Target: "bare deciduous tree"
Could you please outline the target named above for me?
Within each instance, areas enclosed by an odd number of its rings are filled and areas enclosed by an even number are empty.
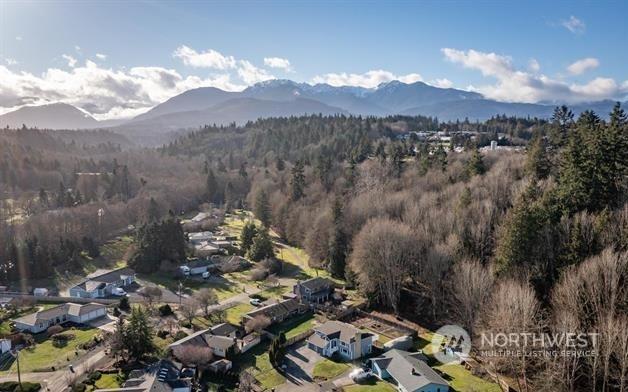
[[[450,282],[450,287],[452,306],[452,310],[457,321],[473,336],[473,332],[477,322],[486,303],[490,296],[494,278],[491,268],[485,267],[477,260],[463,260],[455,265],[452,272]]]
[[[245,329],[247,333],[249,333],[254,331],[259,333],[260,332],[271,324],[271,320],[267,316],[263,315],[259,315],[249,320],[245,323]]]
[[[199,290],[199,291],[195,293],[194,298],[198,303],[202,309],[205,317],[209,317],[209,310],[211,306],[218,304],[218,297],[214,290],[210,288],[203,288]]]

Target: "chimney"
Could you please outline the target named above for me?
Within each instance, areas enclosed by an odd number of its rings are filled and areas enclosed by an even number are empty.
[[[415,368],[413,366],[411,369],[411,374],[414,375],[419,375]]]
[[[355,342],[354,359],[356,358],[360,358],[362,355],[362,345],[361,347],[362,342],[361,335],[362,335],[361,331],[358,330],[355,335]]]

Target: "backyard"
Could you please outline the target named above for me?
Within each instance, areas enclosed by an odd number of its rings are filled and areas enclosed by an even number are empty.
[[[276,335],[282,332],[284,333],[287,339],[289,339],[309,330],[312,329],[316,321],[314,316],[310,313],[295,317],[294,317],[281,323],[271,326],[268,331]]]
[[[238,367],[237,371],[247,370],[254,376],[265,390],[269,390],[283,384],[286,380],[281,374],[274,369],[270,362],[268,352],[268,344],[263,342],[239,357],[237,361],[234,362]]]
[[[324,359],[315,365],[312,373],[313,378],[318,381],[330,380],[335,378],[339,376],[350,369],[350,365],[346,363],[335,362],[328,359]]]
[[[65,365],[77,357],[74,352],[77,350],[81,356],[81,352],[77,347],[90,341],[99,334],[100,330],[94,328],[92,329],[69,329],[62,334],[74,334],[74,339],[68,341],[68,344],[62,347],[57,347],[53,346],[52,339],[47,339],[31,347],[21,350],[19,354],[20,362],[20,367],[22,372],[44,371],[54,367],[60,367]],[[17,364],[15,361],[10,368],[11,373],[17,371]]]

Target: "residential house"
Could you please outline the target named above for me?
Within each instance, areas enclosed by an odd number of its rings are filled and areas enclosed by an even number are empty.
[[[144,370],[134,370],[129,373],[128,379],[124,382],[120,388],[102,389],[96,389],[95,392],[192,392],[192,380],[185,376],[181,369],[180,365],[168,360],[162,360],[157,363],[150,366]]]
[[[123,268],[89,278],[78,285],[70,288],[70,297],[91,298],[102,298],[112,295],[113,290],[117,288],[122,288],[131,285],[135,280],[135,272],[129,268]]]
[[[278,302],[267,305],[253,310],[249,312],[242,317],[242,323],[244,324],[248,321],[258,316],[262,315],[268,317],[272,324],[281,322],[297,314],[304,313],[307,309],[304,305],[300,304],[296,299],[285,299]]]
[[[245,353],[250,349],[254,347],[261,342],[261,334],[253,332],[237,340],[237,345],[239,353]]]
[[[209,271],[209,269],[213,264],[211,261],[203,258],[204,259],[198,259],[192,260],[185,264],[179,267],[181,271],[184,275],[199,275]]]
[[[370,365],[374,374],[381,379],[394,381],[399,391],[408,392],[449,392],[449,386],[447,382],[427,364],[425,355],[418,353],[412,353],[405,351],[396,349],[392,349],[380,356],[369,360]]]
[[[168,348],[172,352],[173,356],[177,357],[178,353],[186,347],[193,346],[207,347],[211,349],[214,355],[219,357],[224,358],[236,353],[246,351],[260,342],[259,335],[256,340],[254,336],[249,335],[239,338],[243,335],[243,331],[240,327],[227,323],[222,323],[205,330],[199,331],[169,345]]]
[[[223,374],[229,371],[232,367],[232,362],[224,358],[213,362],[209,365],[209,370],[215,373],[223,373]]]
[[[293,287],[293,292],[302,303],[323,303],[331,300],[334,292],[334,286],[332,281],[321,277],[317,277],[300,282],[297,282]]]
[[[353,360],[369,354],[372,352],[373,335],[362,331],[350,324],[337,321],[327,321],[327,322],[314,328],[314,332],[307,340],[308,347],[323,356],[330,357],[335,353],[346,360]]]
[[[197,245],[211,241],[213,238],[213,233],[209,231],[205,231],[203,232],[198,232],[188,233],[188,239],[191,244],[196,246]]]
[[[47,330],[50,326],[72,322],[79,324],[83,324],[106,315],[106,308],[103,304],[91,303],[85,304],[65,303],[46,310],[39,311],[13,320],[16,328],[21,331],[27,331],[33,333],[38,333]]]

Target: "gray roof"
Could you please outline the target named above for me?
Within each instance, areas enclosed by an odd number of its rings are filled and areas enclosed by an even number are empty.
[[[330,290],[333,286],[333,282],[327,279],[320,277],[316,277],[297,283],[300,285],[308,289],[312,293],[317,293],[322,291],[326,291]]]
[[[292,312],[297,311],[299,307],[299,303],[294,299],[287,299],[279,302],[258,308],[246,314],[246,316],[250,318],[254,318],[259,315],[264,315],[272,319],[276,318],[280,316],[285,317]]]
[[[363,333],[353,325],[333,320],[332,321],[328,321],[314,328],[314,330],[321,333],[326,336],[330,339],[338,339],[344,342],[350,342],[354,340],[356,334],[360,334],[361,337]]]
[[[96,303],[81,304],[71,303],[66,303],[41,311],[37,312],[15,319],[14,322],[16,322],[28,325],[34,325],[39,321],[45,321],[54,319],[65,315],[80,316],[95,310],[106,308],[104,305]]]
[[[222,323],[214,326],[209,329],[210,333],[214,335],[221,336],[227,336],[232,333],[235,332],[240,331],[238,327],[232,324],[228,323]]]
[[[135,272],[133,269],[125,267],[103,274],[91,277],[76,286],[75,286],[87,291],[92,291],[96,289],[105,287],[107,283],[110,284],[115,282],[120,281],[122,276],[134,276]]]
[[[396,349],[392,349],[381,356],[370,360],[376,362],[380,368],[385,369],[396,381],[401,386],[407,391],[412,392],[431,384],[435,384],[448,386],[448,383],[425,362],[425,355],[418,353],[412,353]]]

